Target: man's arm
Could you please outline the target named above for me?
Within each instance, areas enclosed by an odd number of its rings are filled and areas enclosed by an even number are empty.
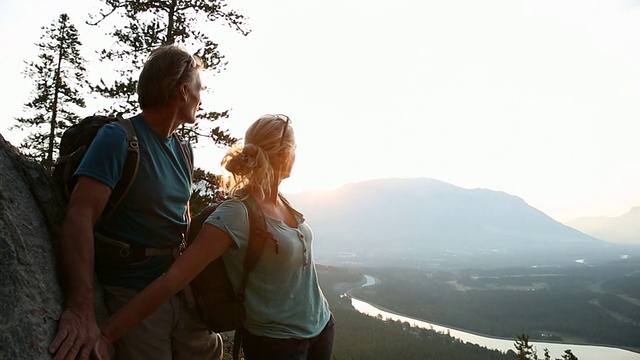
[[[205,224],[194,241],[182,255],[178,256],[176,260],[167,271],[111,315],[102,328],[102,338],[96,349],[96,353],[106,356],[106,345],[113,343],[132,327],[153,313],[173,295],[182,289],[206,267],[210,262],[219,257],[230,247],[236,245],[231,237],[224,231],[212,225]]]
[[[55,354],[54,360],[73,359],[77,356],[81,359],[87,359],[100,333],[95,319],[93,282],[94,276],[94,257],[93,228],[105,207],[112,191],[108,185],[86,176],[80,176],[70,198],[65,219],[60,232],[60,264],[66,298],[66,307],[61,316],[57,333],[49,348],[50,353]]]

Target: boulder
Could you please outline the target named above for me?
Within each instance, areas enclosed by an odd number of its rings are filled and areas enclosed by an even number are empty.
[[[64,306],[64,298],[57,272],[57,235],[64,216],[65,201],[52,180],[42,166],[26,158],[0,135],[0,320],[0,359],[51,359],[47,349],[56,332],[58,320]],[[100,302],[96,307],[99,314],[104,314],[104,305]]]

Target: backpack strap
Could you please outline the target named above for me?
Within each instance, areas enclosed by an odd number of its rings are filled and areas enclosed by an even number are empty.
[[[124,118],[119,114],[116,121],[113,123],[120,126],[126,131],[127,137],[127,153],[123,169],[123,173],[121,178],[114,188],[108,202],[102,215],[103,218],[109,217],[120,204],[130,189],[137,174],[139,165],[140,153],[138,139],[130,119],[128,118]]]
[[[190,182],[193,183],[194,160],[193,153],[190,147],[188,147],[185,140],[176,132],[174,131],[173,136],[178,143],[182,154],[188,165],[189,169]]]
[[[245,290],[250,273],[254,270],[262,254],[268,233],[267,233],[265,216],[256,201],[251,196],[242,202],[247,206],[249,220],[250,234],[248,246],[243,265],[243,273],[239,287],[236,295],[240,303],[244,300]]]
[[[248,213],[250,233],[248,245],[243,265],[243,271],[240,284],[236,294],[237,312],[237,324],[234,336],[233,350],[232,355],[234,360],[238,360],[242,341],[242,324],[246,318],[246,314],[244,305],[245,291],[250,273],[254,270],[263,252],[268,233],[264,214],[257,203],[251,195],[243,201]]]
[[[189,182],[191,188],[193,185],[194,161],[193,153],[191,147],[187,146],[186,142],[176,131],[172,134],[178,143],[179,147],[184,159],[187,163],[189,170]],[[187,245],[187,238],[191,224],[190,198],[187,202],[184,216],[186,221],[187,226],[182,236],[181,242],[179,246],[180,250],[178,251],[181,253],[186,249]],[[186,292],[188,305],[189,304],[195,303],[192,292],[189,287]]]
[[[173,136],[178,143],[179,147],[184,159],[187,163],[189,170],[189,181],[191,187],[193,184],[194,162],[193,153],[191,147],[187,146],[186,142],[177,132],[173,132]],[[189,233],[189,230],[191,223],[190,200],[188,200],[186,207],[185,214],[185,218],[187,225],[180,245],[181,249],[181,252],[185,250],[187,245],[186,239]],[[192,300],[187,299],[191,302]]]

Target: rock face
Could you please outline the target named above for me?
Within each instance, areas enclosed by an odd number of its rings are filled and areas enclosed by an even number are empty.
[[[47,348],[55,332],[64,301],[56,271],[56,238],[52,235],[57,233],[63,217],[64,205],[63,199],[55,189],[54,184],[42,167],[28,160],[23,156],[0,135],[0,320],[0,358],[5,359],[50,359]]]
[[[0,359],[51,359],[47,349],[57,329],[57,321],[63,309],[64,299],[56,269],[57,235],[64,216],[65,201],[56,188],[51,178],[41,166],[27,159],[0,135]],[[96,308],[99,315],[104,314],[104,307],[100,300]]]

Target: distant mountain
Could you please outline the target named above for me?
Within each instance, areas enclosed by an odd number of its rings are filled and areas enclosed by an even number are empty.
[[[608,243],[557,222],[540,211],[528,205],[520,198],[502,192],[483,189],[466,189],[433,179],[393,179],[375,180],[347,185],[332,191],[302,193],[288,196],[294,205],[303,212],[314,230],[316,240],[314,247],[318,261],[328,263],[422,267],[475,266],[517,266],[526,265],[549,266],[589,262],[616,260],[626,255],[640,255],[640,246],[630,247]]]
[[[629,212],[617,217],[585,217],[572,220],[566,224],[590,235],[610,242],[624,244],[635,244],[640,245],[640,206],[632,208]]]

